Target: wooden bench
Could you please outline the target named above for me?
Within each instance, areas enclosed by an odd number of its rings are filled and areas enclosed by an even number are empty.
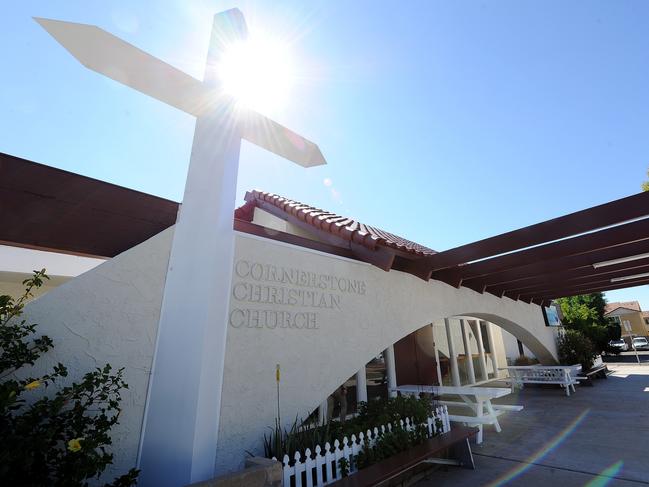
[[[581,371],[581,375],[575,378],[584,382],[586,385],[593,386],[593,378],[602,378],[607,379],[609,372],[608,367],[604,364],[599,364],[601,365],[595,366],[585,373]]]
[[[374,486],[388,481],[421,464],[431,464],[454,465],[466,468],[475,469],[469,442],[469,438],[478,432],[477,428],[459,426],[454,428],[450,432],[428,439],[423,443],[405,451],[392,456],[335,482],[329,485],[340,487],[359,487]],[[435,457],[449,450],[449,459]]]

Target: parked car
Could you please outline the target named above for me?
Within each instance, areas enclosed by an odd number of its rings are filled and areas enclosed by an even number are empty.
[[[637,350],[649,350],[649,343],[645,337],[635,337],[632,342],[632,346]]]
[[[617,340],[613,340],[609,341],[609,346],[614,349],[621,351],[628,351],[628,345],[623,339],[619,339]]]

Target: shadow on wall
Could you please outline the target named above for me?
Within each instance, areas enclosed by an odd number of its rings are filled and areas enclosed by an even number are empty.
[[[442,342],[435,344],[431,322],[399,339],[393,344],[396,384],[408,384],[435,385],[439,383],[440,378],[450,378],[448,351]],[[508,332],[518,339],[544,364],[552,365],[557,363],[551,351],[527,329],[516,323],[494,314],[472,312],[450,317],[454,321],[463,320],[467,322],[480,320],[497,326]],[[379,350],[367,360],[365,368],[367,382],[368,398],[388,396],[388,383],[384,350]],[[357,397],[356,392],[357,382],[356,371],[350,371],[349,378],[340,378],[340,383],[346,386],[346,396],[345,407],[340,403],[340,394],[339,389],[323,398],[323,402],[328,400],[330,408],[335,407],[334,411],[328,411],[329,418],[338,416],[343,406],[347,414],[353,414],[356,410]],[[464,353],[462,339],[455,336],[456,353],[460,354]],[[382,370],[378,382],[374,376],[375,369]],[[487,354],[494,353],[495,344],[490,344]],[[478,377],[479,373],[476,366],[476,378],[483,381],[489,377]],[[435,355],[436,344],[440,362]],[[468,378],[464,377],[463,383],[468,383]],[[317,407],[311,414],[317,414]],[[369,394],[371,388],[377,389]]]

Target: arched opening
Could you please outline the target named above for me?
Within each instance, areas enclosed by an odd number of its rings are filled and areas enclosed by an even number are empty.
[[[556,360],[548,348],[527,328],[503,317],[489,313],[470,312],[433,321],[410,332],[370,359],[363,368],[347,379],[342,378],[341,384],[346,386],[344,391],[346,395],[341,402],[340,387],[322,403],[321,408],[329,418],[339,416],[343,402],[348,415],[355,413],[358,402],[394,394],[394,388],[403,385],[435,385],[454,386],[477,385],[496,380],[503,376],[501,368],[508,365],[502,331],[508,332],[522,342],[542,364],[555,364]]]

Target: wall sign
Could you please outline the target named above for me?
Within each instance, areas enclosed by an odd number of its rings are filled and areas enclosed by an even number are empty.
[[[341,312],[344,296],[349,295],[365,296],[366,292],[366,281],[315,272],[240,259],[235,262],[232,291],[233,305],[229,317],[229,325],[234,328],[301,329],[319,329],[318,311],[323,309]]]

